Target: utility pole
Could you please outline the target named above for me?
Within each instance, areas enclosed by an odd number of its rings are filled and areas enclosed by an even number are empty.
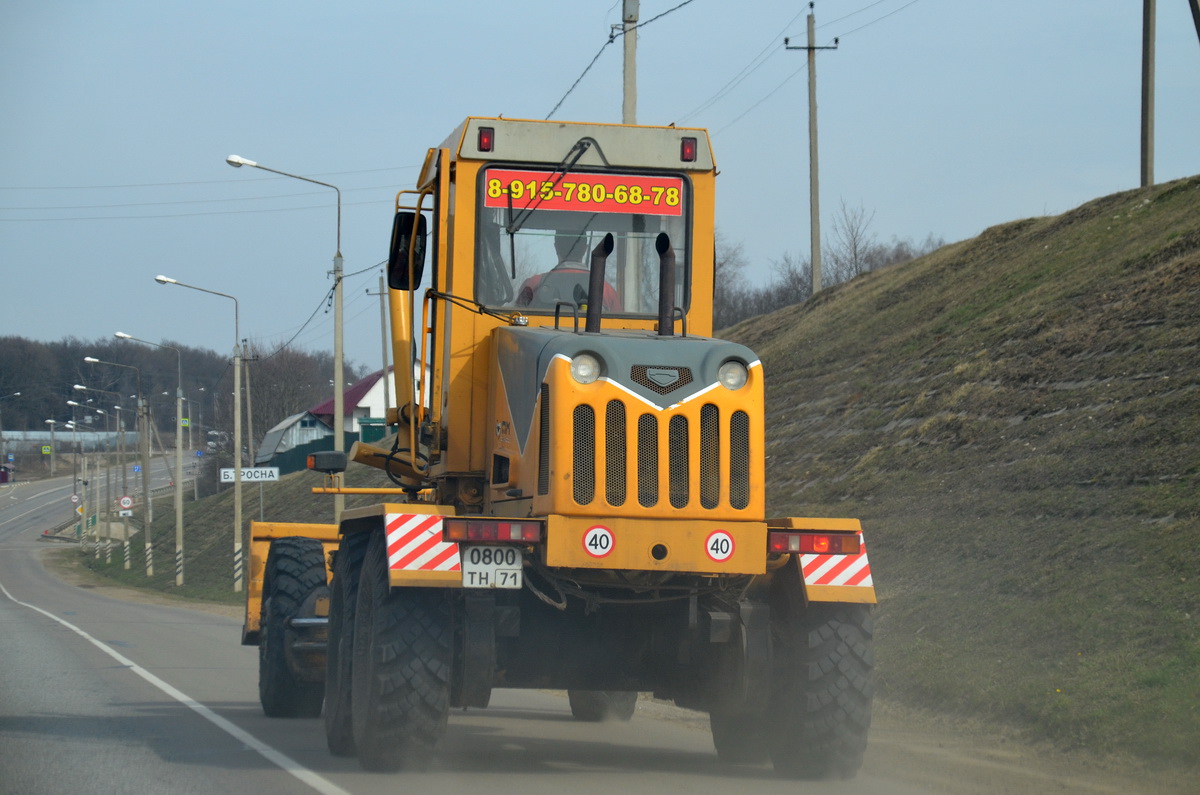
[[[382,380],[383,384],[385,413],[392,405],[390,397],[389,377],[388,370],[389,365],[388,350],[387,309],[387,290],[382,273],[379,277],[379,293],[371,293],[368,289],[365,294],[379,296],[380,300],[381,324],[382,354]]]
[[[636,83],[636,48],[637,36],[636,29],[639,17],[639,0],[623,0],[622,22],[624,53],[622,123],[631,125],[636,123],[637,88]]]
[[[149,578],[154,576],[152,534],[153,509],[150,485],[150,452],[151,418],[148,401],[145,400],[139,383],[138,402],[139,425],[138,440],[141,474],[144,547],[146,575]]]
[[[836,37],[832,46],[815,46],[815,28],[814,3],[809,2],[810,13],[807,18],[807,46],[791,46],[785,37],[785,50],[806,50],[808,59],[809,146],[810,170],[810,222],[812,286],[811,291],[814,296],[821,290],[821,254],[819,198],[819,160],[818,155],[816,85],[816,51],[823,49],[837,49],[838,43]]]
[[[1156,0],[1143,0],[1143,29],[1141,107],[1141,187],[1148,187],[1154,185],[1154,107]]]

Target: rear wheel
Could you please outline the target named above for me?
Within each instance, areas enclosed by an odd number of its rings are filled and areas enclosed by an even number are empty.
[[[360,532],[343,535],[334,561],[330,603],[329,636],[325,684],[325,703],[324,720],[328,749],[335,756],[354,756],[356,752],[353,735],[351,694],[354,626],[354,618],[362,565],[370,535]]]
[[[873,666],[872,623],[869,605],[812,602],[805,606],[796,599],[780,599],[772,604],[772,628],[774,651],[772,694],[768,711],[768,746],[775,771],[785,777],[811,779],[852,778],[861,766],[871,718],[873,692],[872,673]]]
[[[635,712],[638,695],[637,691],[612,691],[568,690],[568,696],[572,714],[579,721],[597,722],[609,720],[620,721],[629,721]]]
[[[362,768],[373,771],[391,771],[422,768],[427,764],[448,723],[452,630],[450,608],[445,594],[438,589],[390,588],[384,533],[373,531],[365,553],[358,590],[353,642],[352,685],[352,712],[353,738]]]
[[[319,717],[325,688],[323,681],[306,681],[290,666],[287,651],[289,621],[296,616],[300,607],[314,591],[326,587],[326,571],[322,543],[312,539],[295,537],[277,539],[271,543],[266,566],[266,579],[259,640],[259,694],[264,713],[269,717]]]

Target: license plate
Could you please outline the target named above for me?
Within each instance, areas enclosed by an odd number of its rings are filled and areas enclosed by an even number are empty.
[[[464,546],[461,550],[461,566],[464,588],[479,588],[520,589],[523,583],[522,560],[523,556],[520,550],[511,546]]]

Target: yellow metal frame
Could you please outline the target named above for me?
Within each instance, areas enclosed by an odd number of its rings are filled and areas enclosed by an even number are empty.
[[[244,618],[243,638],[257,634],[261,627],[262,592],[264,584],[267,559],[271,542],[275,539],[289,537],[303,537],[321,541],[325,551],[326,573],[327,583],[332,573],[329,566],[329,554],[338,547],[338,525],[307,523],[260,522],[253,520],[250,524],[250,533],[247,587],[247,595]]]

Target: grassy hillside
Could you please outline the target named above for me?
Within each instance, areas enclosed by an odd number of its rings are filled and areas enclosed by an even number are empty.
[[[820,294],[815,301],[741,324],[725,333],[760,352],[768,380],[768,491],[771,512],[863,517],[879,594],[879,684],[885,696],[942,710],[996,717],[1067,744],[1193,762],[1200,739],[1200,234],[1200,177],[1099,199],[1064,215],[1004,224],[903,267],[871,274]]]
[[[1100,199],[1064,215],[1008,223],[904,266],[859,277],[804,304],[736,326],[725,334],[758,350],[768,378],[769,500],[772,513],[858,516],[864,518],[881,605],[878,609],[878,679],[883,697],[934,709],[995,719],[1067,745],[1193,764],[1200,741],[1200,444],[1200,177]],[[188,583],[183,593],[236,601],[229,589],[232,495],[228,492],[188,507]],[[266,518],[313,521],[331,514],[330,498],[307,494],[320,479],[304,472],[264,487]],[[158,588],[173,590],[173,517],[166,503],[155,528]],[[348,485],[384,485],[381,474],[356,466]],[[246,489],[246,519],[258,516],[258,487]],[[130,583],[145,584],[136,567]]]

